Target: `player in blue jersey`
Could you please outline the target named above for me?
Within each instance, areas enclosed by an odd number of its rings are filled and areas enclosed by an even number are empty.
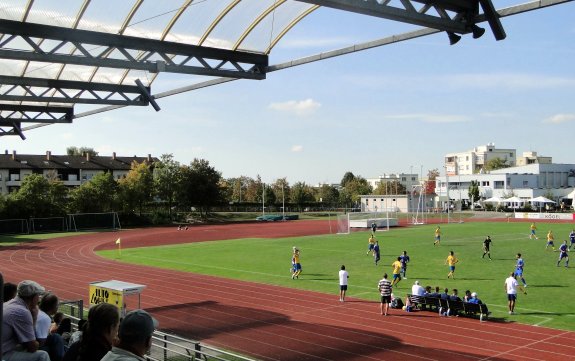
[[[515,273],[514,271],[515,276],[520,278],[522,282],[524,287],[528,287],[527,286],[526,282],[523,276],[524,266],[524,261],[521,256],[521,253],[517,253],[516,257],[517,259]]]
[[[567,242],[565,239],[559,248],[560,253],[559,258],[557,262],[557,267],[559,267],[561,260],[565,258],[565,267],[568,267],[569,262],[568,249]]]
[[[575,229],[571,231],[569,235],[570,240],[570,244],[568,248],[570,250],[574,247],[575,241]]]
[[[399,256],[400,259],[399,260],[401,264],[401,268],[400,273],[404,279],[407,279],[406,275],[407,265],[410,261],[410,257],[408,256],[406,251],[403,251],[402,255]]]

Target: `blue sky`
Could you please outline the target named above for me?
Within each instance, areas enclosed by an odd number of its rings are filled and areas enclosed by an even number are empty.
[[[339,182],[346,170],[370,179],[382,174],[442,168],[443,156],[447,153],[467,150],[491,142],[501,148],[516,148],[518,152],[535,151],[544,156],[552,156],[555,163],[575,163],[572,147],[575,127],[575,44],[574,2],[501,19],[508,39],[495,41],[490,29],[477,41],[466,35],[457,45],[450,46],[445,33],[438,34],[271,73],[262,81],[241,80],[158,100],[162,110],[157,113],[151,108],[125,108],[75,120],[72,125],[55,125],[29,131],[25,142],[16,137],[1,137],[4,148],[22,153],[43,153],[64,154],[68,146],[94,147],[100,154],[139,155],[172,153],[177,161],[188,164],[194,157],[207,159],[224,177],[261,176],[266,183],[285,176],[291,184],[300,180],[310,184]],[[270,54],[270,65],[411,30],[410,26],[380,19],[324,9],[311,14],[287,34]],[[189,84],[181,74],[151,85],[154,93]],[[493,1],[497,9],[521,2]]]

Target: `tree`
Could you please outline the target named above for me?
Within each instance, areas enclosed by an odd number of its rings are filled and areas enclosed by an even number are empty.
[[[511,166],[506,163],[506,160],[504,160],[498,157],[497,157],[487,161],[485,165],[485,170],[489,171],[494,170],[506,168],[507,168]]]
[[[184,205],[192,207],[193,206],[198,208],[201,216],[207,215],[211,206],[220,203],[222,200],[220,185],[222,178],[220,173],[210,166],[207,160],[195,158],[189,166],[182,167],[181,172],[181,176],[178,188],[178,198]]]
[[[288,182],[286,178],[284,177],[285,178],[280,178],[273,182],[270,186],[274,194],[274,197],[277,203],[281,202],[284,203],[284,201],[289,201],[290,189],[289,183]]]
[[[151,201],[153,196],[154,186],[153,175],[149,165],[146,161],[139,163],[135,161],[131,163],[131,169],[125,177],[119,180],[118,184],[121,198],[125,209],[130,210],[134,209],[134,207],[138,207],[139,213],[141,216],[143,205],[147,202]]]
[[[373,194],[378,195],[394,195],[405,194],[407,191],[406,187],[397,180],[391,181],[380,181],[376,188],[373,192]]]
[[[98,156],[98,152],[93,149],[94,148],[86,147],[81,147],[79,148],[75,146],[71,146],[66,149],[67,155],[74,156],[83,156],[86,154],[90,154],[90,156]]]
[[[88,182],[83,183],[81,186],[72,190],[70,194],[71,208],[74,212],[82,212],[86,213],[97,212],[108,212],[116,210],[116,204],[118,197],[118,185],[110,172],[104,172],[96,175]]]
[[[67,192],[65,187],[60,180],[51,181],[40,174],[32,174],[23,179],[21,187],[18,190],[10,195],[13,210],[21,217],[39,217],[60,216],[65,213],[65,208]]]
[[[340,183],[341,186],[344,187],[345,187],[347,183],[348,183],[356,178],[354,174],[351,172],[349,171],[345,173]]]
[[[476,201],[480,199],[480,193],[479,186],[479,182],[477,181],[472,180],[468,189],[468,196],[469,200],[473,200]]]
[[[317,193],[317,201],[329,207],[336,207],[339,202],[339,192],[337,188],[331,185],[323,184],[319,189]]]
[[[179,162],[175,161],[172,154],[163,154],[160,159],[160,161],[155,163],[153,173],[154,186],[156,193],[161,200],[167,202],[168,209],[170,220],[172,216],[172,208],[174,199],[175,199],[177,187],[177,181],[179,177],[180,170],[180,166]]]
[[[436,181],[437,177],[439,177],[440,174],[437,168],[435,169],[429,170],[427,174],[427,179],[424,184],[424,194],[434,194],[435,192]]]
[[[360,176],[356,176],[353,180],[349,181],[340,193],[340,199],[345,206],[351,208],[356,207],[359,201],[360,195],[367,195],[372,193],[372,188],[369,184],[366,179]]]
[[[310,186],[307,185],[303,182],[297,182],[291,187],[290,198],[291,202],[295,204],[300,212],[303,210],[305,203],[313,202],[314,198],[313,191]]]

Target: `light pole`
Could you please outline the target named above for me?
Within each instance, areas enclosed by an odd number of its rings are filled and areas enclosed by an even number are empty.
[[[284,182],[282,182],[282,217],[285,222],[285,203],[284,186]]]

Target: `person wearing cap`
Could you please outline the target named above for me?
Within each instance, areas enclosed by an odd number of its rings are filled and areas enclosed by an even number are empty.
[[[17,296],[8,302],[3,307],[2,340],[2,347],[3,353],[1,358],[5,361],[50,361],[48,353],[39,349],[39,344],[36,338],[35,330],[34,326],[39,312],[38,305],[40,296],[44,293],[45,289],[36,282],[30,280],[26,280],[19,283],[17,287]]]
[[[103,357],[101,361],[146,361],[144,356],[149,350],[152,344],[152,335],[159,323],[145,311],[138,309],[130,312],[126,315],[120,324],[118,335],[119,340],[118,345],[114,347]]]
[[[425,289],[421,286],[419,281],[417,279],[412,287],[412,289],[411,294],[415,296],[424,296],[425,292]]]

